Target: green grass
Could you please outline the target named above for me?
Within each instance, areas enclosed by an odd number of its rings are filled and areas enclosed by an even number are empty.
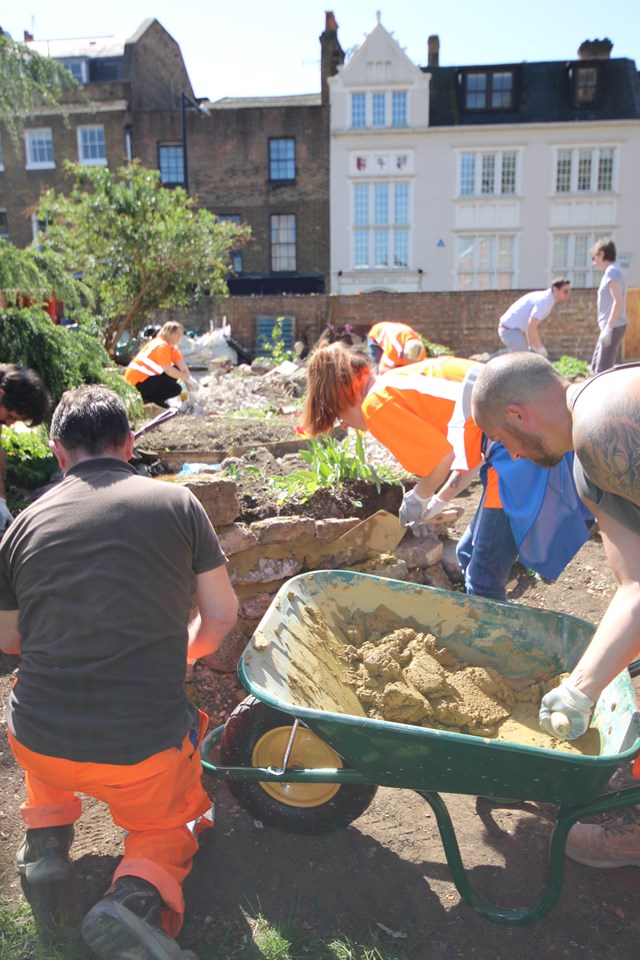
[[[324,940],[310,935],[288,920],[277,923],[270,922],[262,914],[244,911],[246,925],[229,924],[222,921],[199,925],[195,917],[191,925],[187,922],[180,938],[181,947],[195,950],[200,960],[408,960],[404,945],[375,930],[367,937],[355,940],[348,936]],[[93,960],[93,954],[84,946],[77,928],[65,927],[60,933],[44,937],[40,937],[29,904],[12,902],[0,899],[0,958],[8,960]]]

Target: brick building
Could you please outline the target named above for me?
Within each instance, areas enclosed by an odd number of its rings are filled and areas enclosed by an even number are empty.
[[[24,41],[37,52],[57,59],[67,67],[81,84],[81,94],[66,96],[64,106],[66,118],[52,108],[43,109],[27,121],[24,137],[17,151],[5,131],[0,127],[2,149],[0,153],[0,234],[19,246],[26,246],[36,234],[35,211],[39,195],[48,188],[63,190],[69,186],[63,168],[63,160],[68,159],[91,165],[106,165],[115,170],[137,154],[138,126],[140,117],[146,114],[178,109],[181,91],[194,96],[178,44],[156,20],[146,20],[130,38],[102,37],[78,40],[35,41],[26,33]]]

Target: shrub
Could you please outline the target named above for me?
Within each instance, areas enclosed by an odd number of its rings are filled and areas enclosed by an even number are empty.
[[[553,365],[560,375],[570,380],[580,377],[589,375],[590,370],[589,366],[586,362],[571,356],[563,355],[557,360],[553,362]]]

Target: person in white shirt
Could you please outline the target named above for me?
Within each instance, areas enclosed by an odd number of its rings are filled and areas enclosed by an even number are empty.
[[[599,333],[591,364],[592,372],[601,373],[620,363],[622,342],[627,329],[626,302],[627,284],[624,272],[616,261],[617,252],[614,242],[608,237],[597,241],[591,249],[590,254],[594,267],[604,272],[599,286],[597,302]]]
[[[568,301],[570,294],[570,281],[564,278],[554,279],[549,289],[527,293],[512,304],[500,319],[498,333],[501,340],[510,352],[531,350],[547,358],[548,353],[541,340],[538,327],[550,314],[556,303]]]

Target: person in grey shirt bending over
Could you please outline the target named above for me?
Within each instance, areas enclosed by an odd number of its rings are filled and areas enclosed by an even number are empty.
[[[550,288],[526,294],[513,303],[500,318],[498,332],[500,338],[510,352],[514,352],[531,350],[546,357],[548,353],[541,340],[539,333],[539,325],[550,315],[556,303],[567,301],[570,295],[570,280],[559,278],[553,281]]]

